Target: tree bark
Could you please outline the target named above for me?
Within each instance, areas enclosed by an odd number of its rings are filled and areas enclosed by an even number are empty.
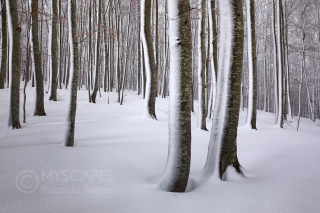
[[[239,162],[237,156],[237,133],[240,103],[241,77],[242,73],[243,61],[244,33],[242,1],[234,0],[219,0],[220,15],[220,32],[223,36],[220,41],[221,43],[219,51],[220,58],[219,61],[218,81],[216,101],[216,105],[214,113],[209,149],[206,164],[204,169],[204,173],[217,176],[222,180],[227,180],[226,170],[230,166],[234,168],[236,172],[242,174]]]
[[[192,52],[191,25],[189,9],[190,7],[189,0],[178,0],[174,6],[176,8],[169,8],[169,17],[173,18],[169,23],[170,60],[170,97],[169,146],[168,159],[164,174],[163,175],[158,184],[160,189],[171,192],[184,192],[187,186],[190,169],[191,151],[191,112],[192,70]]]
[[[257,113],[257,60],[256,41],[255,18],[255,4],[253,0],[246,0],[247,6],[247,14],[248,46],[248,53],[249,75],[249,87],[248,108],[247,121],[247,125],[249,125],[251,129],[257,129],[256,125]]]
[[[212,34],[213,40],[212,38],[213,55],[214,66],[215,74],[215,78],[217,81],[218,64],[218,51],[217,42],[218,38],[216,22],[216,7],[215,0],[211,0],[211,7],[212,27]]]
[[[206,47],[205,36],[205,30],[206,8],[206,2],[205,0],[201,0],[201,16],[199,29],[200,33],[199,40],[200,47],[199,48],[199,53],[198,58],[199,56],[198,73],[198,123],[198,127],[199,129],[207,131],[206,122],[206,91],[205,93],[206,87],[206,81],[205,77],[206,67],[206,52],[205,45]]]
[[[101,10],[102,6],[101,4],[101,0],[99,0],[98,4],[99,4],[98,12],[98,16],[97,33],[97,37],[96,44],[97,42],[96,49],[96,55],[95,59],[96,64],[95,69],[95,80],[94,89],[91,95],[91,97],[92,103],[96,103],[96,97],[98,89],[99,81],[100,69],[99,71],[100,65],[100,56],[99,52],[100,48],[100,32],[101,14]]]
[[[36,103],[34,115],[39,116],[46,116],[45,110],[44,107],[44,93],[43,76],[41,62],[42,62],[41,57],[41,49],[39,44],[38,31],[38,0],[33,0],[31,1],[32,9],[32,13],[31,11],[32,19],[32,35],[34,54],[35,73],[36,81]]]
[[[9,72],[11,73],[9,81],[10,88],[9,93],[9,113],[8,126],[12,127],[12,129],[17,129],[21,128],[19,117],[20,103],[20,71],[21,67],[20,60],[20,56],[21,52],[20,47],[20,41],[21,29],[19,25],[18,9],[17,4],[17,0],[6,0],[6,10],[8,18],[8,24],[9,32],[10,47],[9,58]]]
[[[1,60],[0,77],[0,89],[4,89],[5,85],[7,68],[7,29],[6,6],[6,0],[2,0],[2,5],[3,5],[1,13],[2,31],[2,47]]]
[[[67,129],[65,141],[65,145],[68,146],[73,146],[74,144],[75,121],[77,105],[77,89],[78,79],[79,65],[78,60],[79,56],[78,52],[77,29],[76,10],[77,0],[69,0],[69,7],[68,5],[69,17],[68,21],[69,23],[69,36],[70,54],[70,58],[71,66],[70,64],[71,72],[71,77],[70,100],[70,104],[67,119]]]
[[[144,114],[151,118],[156,119],[155,107],[157,92],[157,87],[158,83],[157,81],[158,76],[155,59],[154,53],[153,46],[151,19],[151,0],[145,0],[144,9],[145,10],[140,12],[144,14],[143,27],[142,33],[144,34],[143,38],[144,42],[143,46],[144,48],[145,56],[144,61],[145,59],[145,66],[147,75],[146,90],[145,99]]]
[[[57,30],[58,14],[58,5],[57,0],[52,0],[52,43],[51,50],[52,70],[51,89],[51,94],[49,100],[57,101],[57,90],[58,84],[57,80],[58,68],[58,34]]]

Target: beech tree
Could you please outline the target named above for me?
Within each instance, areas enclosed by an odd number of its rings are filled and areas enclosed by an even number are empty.
[[[77,0],[68,0],[68,18],[69,34],[70,56],[70,61],[71,63],[70,68],[71,78],[70,76],[71,81],[70,96],[68,113],[67,118],[67,125],[65,143],[66,146],[73,146],[74,144],[75,121],[77,105],[77,86],[78,82],[79,64],[78,60],[79,56],[78,51],[78,44],[77,29],[76,10]]]
[[[200,10],[199,27],[199,36],[198,40],[199,44],[198,61],[198,128],[207,131],[206,122],[206,91],[205,93],[206,87],[206,77],[205,79],[206,71],[206,62],[205,31],[206,9],[206,0],[200,0],[201,2]]]
[[[57,101],[57,93],[58,81],[57,77],[58,71],[58,31],[57,26],[58,28],[58,4],[60,0],[51,0],[52,5],[52,36],[51,43],[52,41],[51,48],[51,54],[52,68],[51,73],[52,71],[51,78],[51,88],[50,92],[51,92],[49,99],[50,100]]]
[[[6,0],[6,9],[8,25],[9,37],[9,47],[10,45],[9,54],[9,96],[9,107],[8,126],[13,129],[17,129],[21,128],[20,121],[19,116],[20,118],[20,71],[21,67],[20,62],[20,39],[21,29],[19,25],[18,9],[17,4],[17,0]]]
[[[38,24],[39,22],[38,17],[39,9],[38,4],[38,0],[32,0],[31,3],[32,13],[31,11],[32,19],[32,38],[34,54],[35,77],[36,79],[36,102],[34,115],[39,116],[46,116],[45,110],[44,107],[44,88],[43,77],[41,61],[42,61],[41,50],[41,48],[39,42],[38,30],[39,28]]]
[[[239,113],[240,103],[240,96],[241,80],[243,60],[244,33],[242,1],[234,0],[219,0],[220,22],[220,32],[222,36],[220,37],[218,82],[217,89],[216,104],[213,119],[207,159],[204,171],[207,175],[214,175],[223,180],[227,180],[227,173],[226,171],[229,166],[234,168],[236,172],[242,174],[241,168],[237,156],[237,133]]]
[[[142,0],[141,5],[141,36],[144,52],[144,57],[146,72],[146,88],[145,95],[144,114],[149,117],[156,119],[155,107],[157,92],[157,74],[158,76],[156,65],[153,46],[153,42],[151,31],[152,30],[151,25],[151,0]]]
[[[7,61],[7,32],[6,6],[6,0],[2,0],[1,3],[2,3],[1,12],[1,27],[2,31],[1,36],[2,34],[1,42],[2,40],[1,48],[2,46],[1,52],[1,56],[0,75],[0,89],[4,89],[6,80],[6,76],[7,68],[6,69]]]
[[[192,57],[192,52],[190,14],[189,9],[190,7],[189,0],[168,0],[169,30],[170,62],[170,97],[169,132],[169,143],[168,158],[165,170],[158,184],[159,188],[166,191],[175,192],[184,192],[187,186],[190,169],[191,155],[191,101]]]
[[[93,91],[91,95],[91,101],[94,103],[96,103],[96,98],[99,87],[99,76],[100,76],[99,72],[100,60],[99,56],[100,46],[100,37],[101,19],[101,13],[102,9],[101,0],[99,0],[98,3],[98,8],[97,13],[98,11],[97,17],[98,21],[97,26],[97,32],[96,45],[95,64],[96,62],[95,70],[94,87]]]
[[[254,0],[246,0],[247,12],[246,10],[247,16],[247,35],[248,41],[247,39],[248,47],[248,55],[249,87],[248,108],[246,125],[251,127],[249,128],[253,129],[257,129],[256,125],[257,115],[257,65],[256,48],[256,44],[255,15],[255,11]]]

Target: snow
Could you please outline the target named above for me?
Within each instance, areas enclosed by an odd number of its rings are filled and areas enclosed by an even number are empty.
[[[45,97],[46,116],[33,116],[33,97],[27,97],[27,121],[20,130],[3,129],[7,123],[7,114],[8,90],[0,90],[0,212],[12,213],[23,212],[29,213],[40,212],[180,212],[233,212],[237,213],[276,212],[292,213],[311,212],[319,213],[320,207],[320,171],[316,162],[320,162],[320,121],[313,122],[302,118],[299,133],[295,129],[295,123],[284,124],[284,129],[277,128],[274,124],[274,115],[258,111],[259,131],[252,131],[242,126],[246,120],[246,112],[241,111],[238,139],[238,154],[239,160],[246,171],[247,178],[230,177],[224,182],[212,178],[202,182],[197,176],[204,166],[208,149],[209,132],[197,130],[197,116],[192,114],[192,158],[190,183],[186,193],[170,193],[153,189],[153,183],[161,177],[166,163],[168,150],[168,99],[157,98],[156,104],[157,121],[141,116],[144,100],[134,92],[126,92],[123,107],[117,103],[117,93],[102,93],[102,97],[97,104],[88,103],[86,90],[78,90],[78,102],[75,138],[75,146],[71,148],[59,145],[64,141],[64,126],[67,113],[69,90],[58,90],[58,102],[51,102]],[[35,88],[27,87],[27,94],[34,95]],[[23,190],[35,190],[29,193],[22,193],[17,187],[16,183]],[[106,103],[110,96],[110,104]],[[207,122],[209,128],[212,123]]]

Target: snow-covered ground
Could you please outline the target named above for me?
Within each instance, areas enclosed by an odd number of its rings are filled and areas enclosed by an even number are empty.
[[[307,119],[302,119],[299,133],[294,129],[295,121],[281,129],[274,127],[274,115],[258,111],[258,131],[239,126],[238,149],[239,160],[246,171],[247,178],[237,178],[224,182],[212,179],[202,182],[196,176],[204,166],[209,142],[209,132],[196,130],[197,115],[193,115],[191,182],[187,193],[171,193],[154,190],[153,185],[162,174],[166,162],[168,143],[168,99],[158,98],[156,105],[158,122],[141,116],[143,100],[133,92],[126,92],[124,105],[120,106],[116,101],[116,93],[102,93],[102,98],[97,98],[97,104],[88,104],[87,91],[79,91],[75,140],[75,147],[63,147],[63,142],[69,90],[58,90],[59,102],[49,102],[45,96],[46,117],[33,117],[35,88],[27,88],[27,123],[19,130],[6,129],[8,94],[7,90],[0,90],[0,213],[41,212],[67,213],[80,212],[139,212],[225,212],[230,213],[285,212],[289,213],[320,212],[320,171],[318,163],[320,162],[320,120],[314,123]],[[241,111],[240,125],[244,125],[246,113]],[[109,95],[110,104],[106,103]],[[208,119],[208,127],[212,126]]]

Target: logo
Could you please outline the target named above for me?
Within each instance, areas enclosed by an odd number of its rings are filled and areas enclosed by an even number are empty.
[[[39,180],[37,175],[33,172],[29,170],[26,170],[19,173],[16,179],[16,185],[20,192],[21,191],[23,193],[30,193],[34,192],[37,188],[39,184]]]

